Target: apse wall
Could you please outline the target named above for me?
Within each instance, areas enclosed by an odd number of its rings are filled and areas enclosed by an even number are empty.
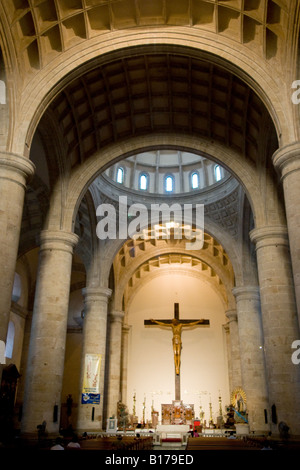
[[[196,319],[205,318],[210,320],[210,327],[196,327],[183,330],[182,337],[183,347],[181,357],[181,399],[188,404],[194,404],[195,416],[199,417],[200,405],[205,413],[204,419],[208,422],[210,417],[209,410],[209,402],[211,401],[214,420],[219,415],[219,393],[221,393],[223,411],[229,403],[230,394],[229,387],[226,343],[225,332],[223,326],[226,321],[223,304],[215,290],[204,280],[184,272],[180,273],[180,268],[172,267],[143,285],[137,292],[129,306],[128,315],[128,323],[131,327],[129,337],[127,395],[127,402],[129,413],[133,412],[133,396],[136,395],[136,414],[141,422],[143,415],[143,403],[145,399],[145,421],[151,419],[151,405],[159,414],[161,420],[161,403],[172,403],[175,397],[174,359],[172,345],[172,333],[170,329],[160,327],[144,326],[144,319],[172,319],[174,312],[174,303],[179,302],[180,319]]]

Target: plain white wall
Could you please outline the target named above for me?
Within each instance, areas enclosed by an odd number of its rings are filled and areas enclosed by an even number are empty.
[[[180,319],[196,319],[205,318],[210,320],[210,327],[195,327],[191,329],[184,329],[182,333],[183,347],[181,357],[181,398],[183,402],[195,405],[195,416],[198,418],[201,404],[205,414],[205,418],[209,422],[209,403],[211,399],[214,420],[219,415],[219,393],[221,393],[223,409],[229,404],[230,393],[229,389],[227,357],[225,334],[222,326],[226,321],[224,309],[219,297],[210,285],[203,280],[184,272],[180,274],[177,269],[172,273],[172,265],[167,272],[162,270],[161,275],[150,280],[138,290],[129,307],[128,316],[128,323],[131,327],[129,336],[127,398],[127,405],[131,414],[133,407],[133,396],[136,392],[136,412],[141,422],[143,414],[142,410],[144,398],[146,398],[145,418],[150,420],[152,402],[155,410],[159,412],[159,421],[161,417],[161,403],[171,403],[175,398],[175,378],[171,330],[159,327],[144,327],[144,319],[166,319],[173,318],[175,301],[179,303]]]

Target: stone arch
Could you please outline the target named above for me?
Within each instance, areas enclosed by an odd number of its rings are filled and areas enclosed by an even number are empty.
[[[138,260],[130,262],[118,273],[118,288],[114,295],[114,308],[120,311],[123,297],[130,286],[133,279],[136,278],[141,279],[145,277],[142,273],[147,272],[147,279],[153,270],[159,270],[159,266],[164,264],[164,260],[160,261],[160,258],[168,258],[170,263],[177,262],[179,258],[182,265],[188,270],[197,271],[197,267],[200,267],[200,271],[194,274],[201,277],[201,271],[207,274],[207,280],[211,283],[215,278],[214,289],[218,288],[221,291],[217,294],[222,296],[222,304],[232,306],[234,302],[231,290],[234,285],[234,276],[232,266],[228,256],[220,244],[214,246],[215,242],[213,238],[206,235],[206,249],[193,253],[185,250],[183,246],[176,246],[166,243],[164,247],[162,243],[158,244],[157,248],[148,243],[148,248],[143,248],[143,256],[140,251]],[[126,244],[124,244],[121,251],[126,250]],[[225,263],[221,255],[226,257],[227,261]]]
[[[244,275],[243,264],[241,260],[242,255],[237,245],[229,234],[221,230],[219,226],[211,220],[205,221],[205,233],[216,241],[225,251],[232,266],[235,286],[243,284],[245,273]],[[97,255],[94,263],[97,267],[93,275],[97,277],[100,276],[100,285],[106,285],[108,279],[112,268],[114,260],[122,248],[128,241],[130,239],[124,240],[117,239],[108,241],[110,243],[102,242],[98,245]],[[249,266],[247,273],[248,277],[253,279],[254,284],[257,279]],[[148,255],[143,255],[143,250],[138,258],[145,262]],[[160,247],[160,250],[165,251],[170,251],[170,247]],[[200,253],[196,251],[196,257]],[[182,248],[178,250],[182,252]],[[187,252],[191,254],[191,250]],[[106,256],[102,256],[104,252]],[[102,268],[98,269],[99,265]]]
[[[38,122],[45,109],[57,94],[71,81],[81,74],[94,67],[94,63],[100,63],[114,57],[135,53],[138,47],[145,48],[145,44],[152,45],[157,52],[162,46],[175,51],[182,48],[187,52],[197,54],[223,66],[232,71],[250,86],[260,97],[271,115],[277,131],[277,135],[282,145],[295,140],[297,132],[293,124],[293,109],[290,102],[290,89],[283,98],[282,89],[274,79],[274,69],[265,62],[260,62],[250,49],[245,50],[226,38],[215,37],[202,37],[199,31],[191,31],[182,27],[173,31],[152,30],[138,36],[130,30],[126,34],[126,47],[121,46],[117,51],[114,44],[112,53],[112,42],[106,39],[108,43],[98,42],[87,48],[80,46],[76,60],[72,54],[63,61],[54,61],[50,70],[46,67],[32,78],[32,82],[28,86],[27,92],[23,97],[20,107],[20,114],[24,118],[16,126],[18,137],[14,143],[16,151],[28,153],[32,137]],[[151,39],[156,36],[161,37],[160,41]],[[124,32],[122,32],[123,41],[124,45]],[[34,94],[29,90],[34,88]],[[99,49],[102,53],[99,57]]]
[[[220,300],[223,307],[226,312],[234,303],[233,299],[228,299],[226,293],[224,293],[225,289],[223,285],[217,285],[213,277],[200,272],[195,270],[192,267],[184,269],[184,268],[172,266],[171,276],[174,274],[184,276],[192,277],[202,282],[211,288],[216,294]],[[162,267],[157,269],[158,270],[147,274],[147,276],[140,279],[134,286],[131,293],[125,292],[125,298],[124,302],[125,308],[124,310],[125,314],[124,319],[125,323],[128,322],[128,311],[135,296],[147,283],[152,281],[154,278],[158,278],[162,275],[166,274],[167,269],[166,267]],[[232,294],[229,296],[232,297]]]
[[[61,214],[60,207],[61,203],[59,193],[54,193],[50,211],[53,211],[53,217],[50,212],[49,221],[49,228],[57,227],[58,221],[55,217],[59,214],[61,228],[68,230],[72,230],[78,205],[85,192],[95,177],[111,163],[137,152],[151,148],[166,147],[174,147],[201,154],[220,163],[227,168],[229,172],[232,172],[242,185],[249,199],[252,209],[256,226],[264,225],[266,221],[262,200],[262,196],[258,183],[256,170],[250,163],[239,154],[231,149],[225,148],[215,142],[212,142],[207,139],[192,137],[188,135],[177,136],[176,135],[153,135],[145,137],[129,139],[110,146],[101,153],[96,154],[85,162],[79,167],[75,168],[71,176],[68,187],[68,195],[63,214]]]

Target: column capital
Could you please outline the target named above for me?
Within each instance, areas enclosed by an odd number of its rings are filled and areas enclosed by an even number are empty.
[[[260,299],[260,295],[259,286],[240,286],[232,289],[232,292],[236,299],[236,301],[243,300],[258,300]]]
[[[122,323],[123,321],[124,315],[124,311],[113,310],[109,313],[109,317],[110,321],[117,322],[118,322]]]
[[[102,300],[107,301],[111,297],[112,291],[111,289],[104,287],[87,287],[83,289],[82,288],[82,293],[85,298],[85,302],[92,301],[97,301]]]
[[[232,322],[233,321],[237,321],[237,313],[236,309],[231,309],[233,310],[227,310],[225,313],[225,314],[229,321],[228,323]]]
[[[68,232],[60,230],[45,230],[40,233],[40,250],[60,250],[67,251],[72,253],[74,248],[78,242],[79,238],[77,235],[72,232]]]
[[[272,158],[273,164],[275,168],[280,174],[281,178],[284,179],[289,173],[294,172],[300,170],[300,141],[296,141],[283,147],[281,147],[274,153]]]
[[[268,226],[256,228],[249,233],[251,241],[256,244],[256,249],[268,246],[280,245],[289,246],[288,237],[288,231],[286,226],[279,225],[277,226]]]
[[[127,324],[123,324],[122,327],[122,332],[125,334],[129,334],[130,330],[131,330],[132,326]]]
[[[26,181],[34,175],[35,170],[35,166],[30,159],[20,155],[8,152],[0,151],[0,157],[1,177],[5,177],[5,173],[3,173],[3,170],[8,172],[10,175],[14,174],[14,177],[12,179],[21,184],[25,184]]]

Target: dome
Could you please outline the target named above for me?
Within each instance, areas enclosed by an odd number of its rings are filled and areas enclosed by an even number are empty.
[[[192,153],[176,150],[172,150],[161,149],[143,152],[127,158],[114,164],[103,173],[104,178],[129,190],[137,191],[148,194],[163,195],[171,194],[176,195],[197,192],[217,184],[230,176],[228,172],[218,164],[202,156]]]

